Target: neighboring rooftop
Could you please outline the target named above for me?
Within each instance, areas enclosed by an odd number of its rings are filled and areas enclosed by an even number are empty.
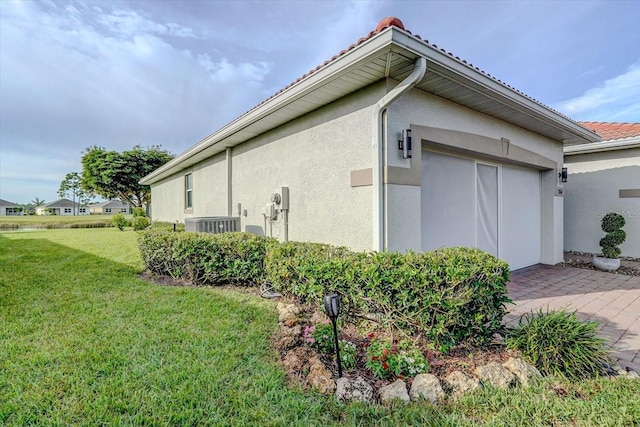
[[[608,122],[578,122],[582,126],[592,130],[598,134],[604,141],[616,140],[640,136],[640,123],[630,123]]]

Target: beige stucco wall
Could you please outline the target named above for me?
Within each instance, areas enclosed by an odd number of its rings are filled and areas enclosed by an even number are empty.
[[[232,215],[237,217],[237,203],[246,214],[241,216],[241,230],[284,238],[284,225],[282,215],[265,228],[263,210],[275,189],[285,186],[289,187],[290,199],[288,240],[321,242],[348,246],[355,250],[370,250],[372,245],[372,190],[371,186],[351,187],[351,171],[371,167],[371,107],[384,93],[384,84],[377,84],[353,94],[237,146],[231,150],[231,190]],[[153,220],[183,222],[186,217],[215,216],[227,215],[227,160],[224,152],[189,169],[193,175],[193,213],[185,213],[183,208],[184,176],[187,170],[152,185]]]
[[[562,167],[563,157],[561,144],[550,139],[430,94],[414,89],[391,106],[388,111],[387,124],[387,163],[392,166],[408,168],[412,162],[421,162],[420,143],[414,136],[414,155],[412,160],[402,160],[397,144],[401,131],[415,125],[469,133],[495,139],[508,138],[512,144],[551,159],[558,167]],[[419,248],[421,240],[421,196],[419,187],[392,185],[387,185],[388,200],[405,200],[405,203],[393,203],[388,205],[387,210],[389,245],[390,249],[403,247],[403,242],[409,242],[408,248]],[[562,215],[563,197],[557,194],[560,186],[555,170],[542,172],[541,227],[541,262],[551,264],[563,261],[563,226]]]
[[[347,246],[355,250],[370,250],[372,243],[372,187],[352,187],[350,181],[351,171],[371,167],[371,107],[383,94],[384,87],[379,84],[351,95],[233,149],[232,183],[234,208],[239,202],[248,215],[242,218],[242,230],[264,231],[263,207],[270,202],[270,196],[276,188],[287,186],[290,193],[289,230],[289,240],[320,242]],[[281,215],[271,226],[267,223],[266,233],[282,239],[284,235],[283,219]]]
[[[151,186],[151,218],[155,221],[180,222],[184,223],[185,216],[184,201],[184,176],[187,171],[175,174]]]
[[[593,253],[599,253],[601,249],[598,243],[605,233],[599,228],[601,219],[607,212],[616,212],[624,216],[626,223],[624,229],[627,234],[626,242],[621,246],[622,256],[640,257],[640,198],[620,198],[619,189],[640,189],[640,148],[565,156],[565,165],[568,169],[568,181],[565,185],[565,248],[568,250]]]

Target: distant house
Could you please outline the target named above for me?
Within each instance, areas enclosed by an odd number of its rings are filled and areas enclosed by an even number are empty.
[[[63,216],[80,215],[89,215],[90,211],[89,206],[76,203],[68,199],[63,198],[53,202],[42,205],[36,207],[36,215],[59,215]]]
[[[128,214],[132,212],[132,206],[119,200],[112,200],[99,203],[91,204],[90,207],[90,213],[93,214],[112,215],[118,213]]]
[[[604,141],[566,146],[564,150],[564,162],[568,172],[567,182],[564,186],[565,190],[564,238],[566,250],[593,253],[599,253],[601,249],[598,243],[604,234],[600,227],[601,218],[608,212],[617,212],[627,220],[624,229],[627,235],[626,242],[621,246],[622,256],[640,257],[640,123],[583,122],[581,125],[596,132]]]
[[[15,216],[22,215],[23,210],[21,206],[17,204],[1,199],[0,200],[0,216]]]
[[[563,143],[584,144],[601,140],[596,133],[405,29],[400,19],[389,17],[380,22],[376,29],[310,72],[140,180],[151,187],[154,220],[196,222],[222,216],[241,222],[240,229],[285,240],[310,241],[346,246],[354,250],[427,251],[445,246],[477,247],[508,261],[513,270],[538,263],[555,264],[563,260],[563,185],[558,175],[563,165]]]

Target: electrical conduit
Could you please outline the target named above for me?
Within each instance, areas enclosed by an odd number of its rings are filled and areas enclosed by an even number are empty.
[[[385,227],[384,190],[383,174],[384,168],[384,122],[383,117],[389,105],[391,104],[421,81],[425,74],[427,69],[426,59],[423,56],[416,59],[413,72],[375,104],[373,110],[372,155],[373,212],[373,249],[380,252],[385,250],[386,244],[384,231]]]

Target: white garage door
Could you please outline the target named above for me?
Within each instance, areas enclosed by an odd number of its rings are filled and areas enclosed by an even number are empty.
[[[423,181],[422,186],[422,250],[429,250],[451,246],[477,247],[506,260],[514,270],[540,262],[541,215],[540,174],[535,170],[517,168],[431,152],[422,152]]]

